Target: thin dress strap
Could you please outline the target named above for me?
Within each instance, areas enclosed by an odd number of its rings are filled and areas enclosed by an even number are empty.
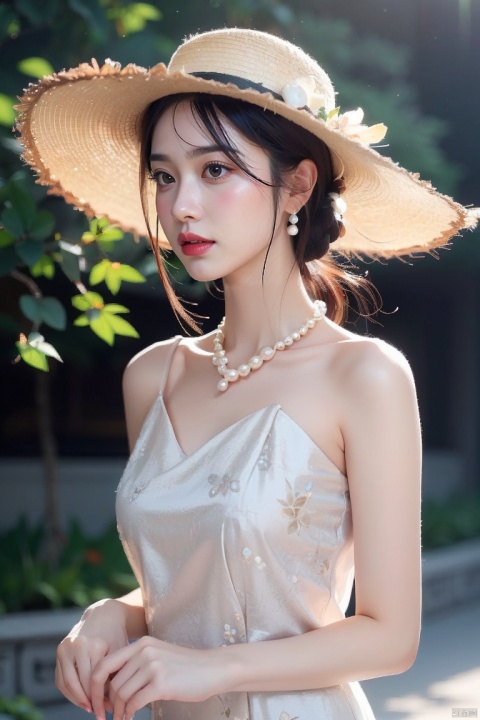
[[[178,335],[171,339],[169,349],[169,353],[167,357],[167,360],[163,367],[163,374],[160,379],[159,390],[162,395],[165,388],[169,373],[174,354],[179,344],[182,339],[182,335]]]

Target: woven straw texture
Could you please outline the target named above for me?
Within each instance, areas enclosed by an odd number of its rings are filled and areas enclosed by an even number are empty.
[[[109,60],[100,68],[96,61],[47,77],[28,88],[20,99],[17,122],[24,148],[24,159],[34,168],[40,182],[90,216],[103,215],[124,229],[138,235],[148,235],[139,192],[139,131],[142,114],[151,101],[167,95],[186,92],[214,93],[241,99],[280,114],[323,140],[330,148],[336,174],[344,177],[347,208],[344,219],[346,234],[332,246],[339,253],[380,257],[410,254],[443,245],[463,228],[474,227],[477,221],[476,211],[467,210],[367,146],[350,139],[339,131],[328,128],[325,123],[306,110],[293,108],[272,94],[251,89],[241,89],[234,84],[192,77],[191,73],[222,73],[262,85],[268,91],[281,95],[283,87],[301,77],[314,76],[318,93],[323,93],[327,111],[334,107],[334,90],[328,77],[315,61],[294,45],[265,33],[237,29],[215,31],[190,38],[175,53],[167,69],[162,63],[149,70],[133,65],[123,68]],[[151,227],[156,228],[153,183],[149,193],[149,214]],[[158,241],[164,246],[169,246],[163,235]]]

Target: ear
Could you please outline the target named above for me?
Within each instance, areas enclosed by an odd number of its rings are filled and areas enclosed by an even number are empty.
[[[297,168],[288,175],[287,180],[288,184],[286,189],[287,199],[285,207],[285,211],[291,214],[299,211],[308,201],[315,185],[317,181],[318,174],[317,169],[313,161],[309,159],[304,159],[298,164]]]

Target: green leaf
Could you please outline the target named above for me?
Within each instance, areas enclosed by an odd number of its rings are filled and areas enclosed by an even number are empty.
[[[106,217],[102,216],[101,217],[95,218],[91,221],[91,230],[97,234],[106,229],[110,225],[110,221]],[[96,230],[93,229],[96,228]]]
[[[37,215],[37,207],[30,193],[23,188],[18,182],[10,181],[7,186],[8,198],[10,201],[13,208],[21,219],[25,231],[29,231]]]
[[[91,291],[72,297],[72,305],[77,309],[83,311],[93,308],[102,309],[104,306],[104,302],[102,296],[94,292]]]
[[[40,333],[36,332],[31,332],[28,337],[28,344],[33,348],[46,355],[54,358],[61,362],[63,361],[60,356],[54,347],[50,344],[46,342],[44,338]]]
[[[108,288],[112,294],[116,295],[121,287],[120,264],[118,263],[111,263],[106,272],[105,278],[105,282]]]
[[[103,260],[92,267],[89,277],[89,284],[94,285],[98,284],[104,280],[106,275],[107,269],[112,264],[107,260]]]
[[[18,262],[18,257],[14,246],[10,246],[0,250],[0,277],[7,275],[17,266]]]
[[[126,307],[122,305],[114,303],[109,303],[104,306],[104,311],[110,313],[108,314],[128,313],[131,311]]]
[[[29,232],[30,237],[40,241],[45,239],[53,233],[55,225],[55,219],[52,213],[48,211],[39,211],[36,215],[30,227]]]
[[[21,238],[24,233],[24,226],[21,218],[14,208],[8,206],[3,212],[1,218],[1,223],[4,227],[7,232],[16,238]]]
[[[140,272],[130,265],[122,264],[119,270],[120,276],[122,280],[134,283],[142,283],[146,281],[146,279]]]
[[[41,300],[31,295],[26,294],[19,297],[19,305],[22,312],[28,319],[35,323],[41,322]]]
[[[90,323],[93,320],[97,319],[100,317],[102,310],[96,308],[92,308],[88,310],[87,309],[86,315]]]
[[[16,251],[18,255],[29,267],[34,265],[39,260],[43,253],[43,245],[35,240],[26,240],[16,244]]]
[[[110,242],[113,241],[117,241],[123,239],[124,233],[118,228],[110,227],[102,231],[97,236],[97,240],[101,242],[106,241]]]
[[[90,322],[90,326],[93,332],[104,341],[111,346],[113,346],[114,342],[115,335],[114,331],[109,322],[108,315],[107,317],[105,313],[101,313],[98,318],[95,319]]]
[[[14,98],[4,94],[0,92],[0,124],[7,127],[11,127],[15,121],[15,115],[14,106],[15,102]]]
[[[61,267],[64,273],[70,281],[76,283],[80,281],[80,262],[79,258],[83,255],[80,246],[60,241],[61,263]]]
[[[11,235],[4,229],[0,229],[0,249],[2,249],[10,246],[14,244],[15,242],[15,238]]]
[[[45,581],[40,581],[35,589],[38,593],[46,598],[49,602],[52,608],[58,609],[62,607],[62,599],[61,595],[57,591],[51,584]]]
[[[159,9],[150,4],[144,3],[138,2],[140,3],[132,3],[127,7],[133,12],[146,20],[151,20],[153,21],[162,19],[162,14]]]
[[[50,75],[53,74],[54,70],[50,63],[45,59],[41,57],[30,57],[24,59],[17,63],[17,67],[20,72],[26,75],[39,79],[46,75]]]
[[[46,355],[35,348],[28,345],[25,345],[19,342],[16,342],[16,346],[23,361],[35,368],[44,371],[48,371],[49,369]]]
[[[138,338],[139,335],[135,328],[127,321],[123,318],[116,315],[110,315],[104,312],[104,315],[107,315],[109,324],[112,328],[116,334],[124,336]]]
[[[108,11],[108,16],[118,22],[123,33],[127,35],[133,33],[142,31],[145,27],[147,22],[151,20],[159,20],[162,16],[159,10],[150,4],[144,3],[131,3],[125,7],[119,7],[113,8]]]
[[[53,297],[44,297],[40,302],[40,314],[43,322],[53,328],[59,330],[64,330],[66,326],[67,320],[66,312],[64,307],[59,300]]]
[[[31,273],[33,277],[38,277],[43,276],[49,279],[53,279],[55,272],[55,265],[52,259],[49,255],[43,255],[31,268]]]
[[[82,327],[88,326],[90,323],[88,316],[85,314],[83,314],[76,318],[73,323],[75,326]]]
[[[96,235],[95,235],[89,231],[87,231],[83,233],[81,237],[81,241],[86,244],[89,244],[96,241]]]
[[[331,120],[332,119],[337,115],[339,114],[340,109],[339,105],[338,107],[336,107],[328,113],[327,118],[327,120]]]

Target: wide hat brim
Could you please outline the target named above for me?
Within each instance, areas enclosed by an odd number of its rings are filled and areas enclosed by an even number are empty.
[[[463,229],[475,227],[477,220],[476,212],[465,208],[371,148],[330,127],[323,121],[305,110],[289,106],[273,92],[239,87],[234,83],[196,77],[188,72],[160,64],[149,70],[133,65],[121,68],[118,63],[107,62],[101,67],[93,61],[45,78],[29,87],[20,99],[17,123],[24,149],[24,159],[37,172],[37,181],[90,216],[105,216],[113,223],[138,236],[148,235],[139,192],[141,119],[145,110],[155,99],[177,93],[206,93],[227,96],[257,105],[285,117],[324,141],[330,149],[336,173],[343,176],[345,190],[342,196],[348,206],[344,216],[345,234],[331,247],[342,254],[385,258],[427,251],[446,244],[451,237]],[[148,191],[150,228],[156,229],[155,190],[152,182]],[[161,246],[170,247],[162,233],[158,239]]]

